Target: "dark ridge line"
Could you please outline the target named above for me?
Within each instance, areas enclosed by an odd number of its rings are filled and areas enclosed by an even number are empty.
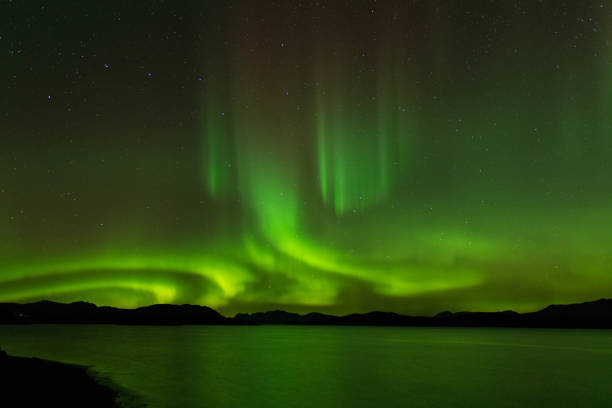
[[[550,305],[536,312],[526,313],[518,313],[510,310],[501,312],[442,312],[432,317],[418,316],[408,316],[390,312],[355,313],[342,316],[336,316],[319,313],[298,314],[280,310],[252,313],[239,313],[232,318],[225,317],[216,311],[206,306],[161,304],[142,307],[135,309],[121,309],[108,306],[99,307],[88,302],[59,303],[46,300],[33,303],[0,303],[0,324],[110,324],[143,325],[257,325],[269,324],[284,325],[355,326],[403,326],[450,327],[532,327],[587,328],[612,328],[612,299],[600,299],[590,302],[561,305]]]
[[[551,305],[539,311],[527,313],[518,313],[513,311],[491,312],[442,312],[432,317],[403,315],[391,312],[376,311],[362,314],[355,313],[342,316],[337,316],[318,313],[298,314],[279,310],[249,314],[239,313],[232,318],[225,317],[210,307],[185,304],[181,305],[158,304],[134,309],[123,309],[106,306],[99,307],[88,302],[61,303],[46,301],[25,304],[13,303],[0,303],[0,324],[109,324],[132,325],[267,325],[384,326],[464,327],[494,327],[591,328],[612,328],[612,299],[602,299],[595,301],[564,305]]]

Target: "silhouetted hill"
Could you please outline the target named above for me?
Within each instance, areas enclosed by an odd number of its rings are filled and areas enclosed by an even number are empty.
[[[225,324],[236,324],[233,320],[224,317],[210,307],[189,305],[171,305],[161,304],[133,309],[122,309],[110,307],[98,307],[94,304],[83,302],[77,302],[68,304],[45,301],[27,304],[7,303],[0,303],[0,323],[26,324],[31,323],[54,323],[71,324],[75,323],[88,324],[119,324],[142,325]]]
[[[548,327],[571,328],[612,328],[612,299],[602,299],[597,301],[575,304],[549,306],[537,312],[521,314],[513,311],[491,312],[456,312],[444,311],[432,317],[402,315],[395,313],[378,311],[362,314],[353,314],[342,316],[336,316],[314,313],[302,315],[280,311],[248,314],[237,314],[234,319],[242,322],[254,324],[284,324],[307,325],[366,325],[389,326],[470,327]]]
[[[8,303],[0,303],[0,324],[59,323],[154,325],[212,324],[235,325],[269,324],[274,325],[367,325],[390,326],[424,326],[441,327],[445,326],[472,327],[543,327],[612,328],[612,299],[602,299],[597,301],[565,305],[552,305],[536,312],[521,314],[513,311],[491,312],[456,312],[444,311],[432,317],[400,315],[396,313],[376,311],[363,314],[351,314],[343,316],[336,316],[317,313],[302,315],[279,310],[249,314],[239,313],[233,318],[226,318],[214,310],[205,306],[185,305],[155,305],[133,309],[121,309],[110,307],[101,307],[85,302],[78,302],[67,304],[44,301],[26,304]]]
[[[237,314],[234,319],[243,322],[258,324],[283,324],[306,325],[356,325],[401,326],[515,326],[520,315],[515,312],[477,313],[465,312],[455,313],[447,312],[431,317],[401,315],[396,313],[376,311],[363,314],[351,314],[343,316],[336,316],[314,313],[302,315],[280,311],[271,311],[271,312],[247,314]]]
[[[526,313],[521,316],[529,322],[531,327],[583,327],[587,328],[592,327],[596,328],[601,327],[612,328],[612,299],[599,299],[601,300],[576,304],[560,305],[551,305],[539,311],[532,313]]]
[[[533,315],[552,317],[577,318],[593,317],[598,318],[609,318],[612,314],[612,299],[600,299],[600,300],[576,304],[560,305],[551,305],[537,312],[533,313]]]
[[[304,316],[294,313],[287,312],[279,310],[273,310],[275,311],[262,312],[258,312],[251,314],[240,313],[236,315],[234,319],[238,321],[259,324],[298,324]]]

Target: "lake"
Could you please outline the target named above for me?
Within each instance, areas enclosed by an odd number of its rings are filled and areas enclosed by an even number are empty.
[[[535,329],[275,326],[182,326],[176,327],[92,325],[32,325],[28,326],[0,326],[0,346],[11,355],[36,357],[90,366],[102,375],[137,395],[137,401],[151,407],[453,407],[608,407],[612,405],[612,331]]]

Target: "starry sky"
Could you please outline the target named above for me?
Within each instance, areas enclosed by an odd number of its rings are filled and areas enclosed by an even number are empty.
[[[403,1],[28,1],[0,1],[0,301],[81,300],[126,308],[164,302],[206,304],[227,315],[272,309],[342,313],[382,310],[429,315],[444,310],[534,310],[547,304],[591,300],[612,295],[612,2],[543,0]]]

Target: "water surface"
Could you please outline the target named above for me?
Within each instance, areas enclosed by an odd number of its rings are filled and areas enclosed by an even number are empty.
[[[12,355],[37,357],[90,366],[120,386],[132,390],[150,407],[485,407],[603,407],[612,405],[612,331],[582,330],[450,328],[338,327],[264,326],[255,327],[189,326],[178,327],[91,325],[33,325],[29,326],[0,326],[0,346]]]

